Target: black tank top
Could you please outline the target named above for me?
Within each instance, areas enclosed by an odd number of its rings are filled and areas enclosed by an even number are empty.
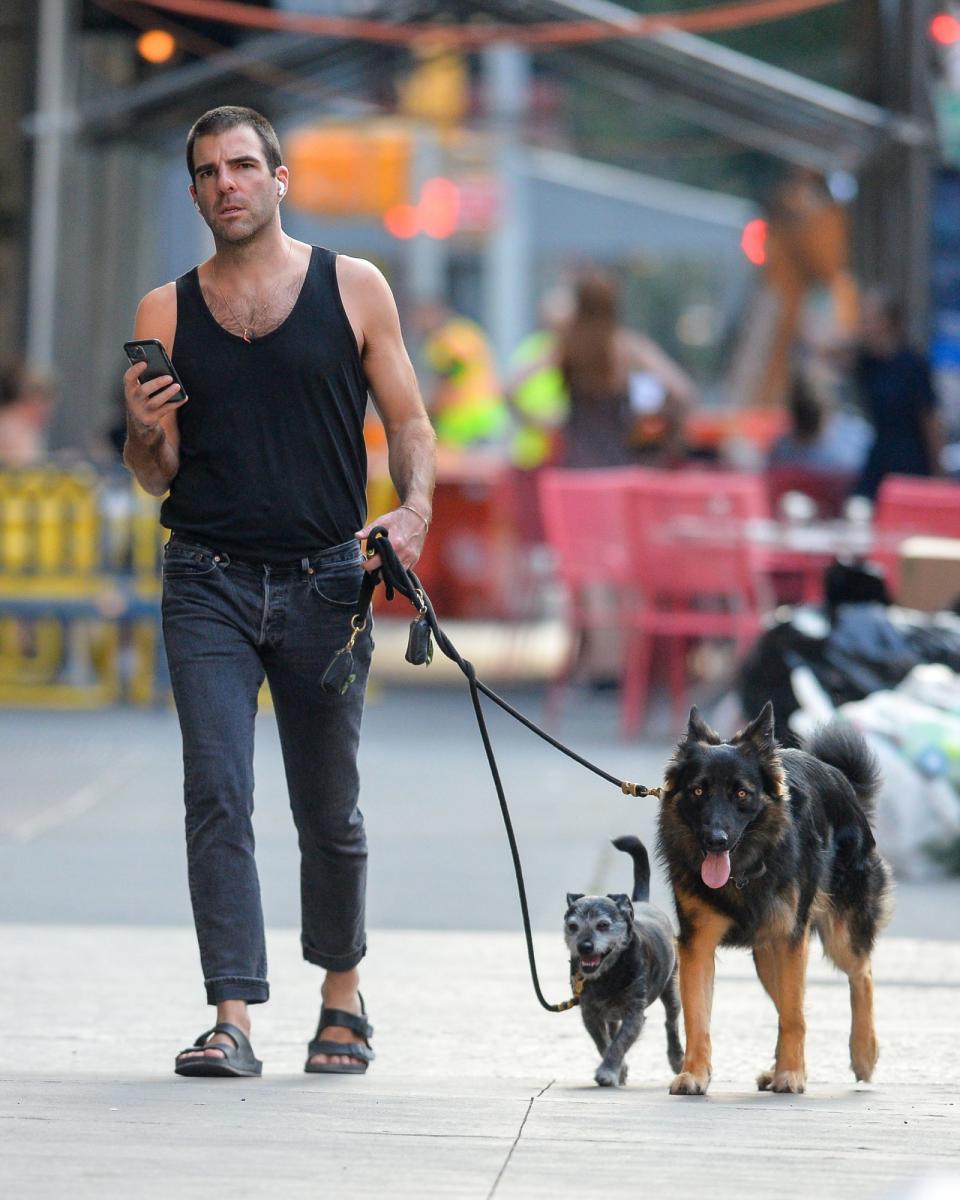
[[[180,437],[179,469],[160,512],[162,524],[213,548],[250,561],[280,562],[311,554],[348,541],[365,522],[366,455],[363,434],[367,387],[354,334],[343,306],[336,275],[336,254],[314,246],[300,294],[288,317],[275,330],[248,343],[223,329],[210,313],[201,291],[196,268],[176,281],[177,323],[172,359],[189,399],[177,412]]]

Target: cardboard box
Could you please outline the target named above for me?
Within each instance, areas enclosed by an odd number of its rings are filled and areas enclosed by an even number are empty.
[[[896,601],[902,606],[929,612],[954,609],[960,601],[960,539],[913,536],[904,540],[900,547],[900,584]]]

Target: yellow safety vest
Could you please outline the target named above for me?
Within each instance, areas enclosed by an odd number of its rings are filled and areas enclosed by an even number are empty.
[[[509,414],[500,389],[488,343],[480,327],[465,317],[453,317],[426,341],[425,358],[441,380],[432,415],[438,438],[444,444],[463,447],[478,441],[489,441],[505,437],[509,426]]]
[[[553,452],[555,437],[554,431],[565,423],[569,414],[569,397],[561,369],[550,361],[523,379],[513,391],[513,403],[521,422],[514,432],[510,445],[510,457],[516,467],[527,470],[539,467],[549,460]],[[556,346],[556,336],[548,331],[536,331],[522,340],[510,360],[511,372],[518,373],[534,362],[546,360]],[[530,419],[530,424],[522,423],[525,417]]]

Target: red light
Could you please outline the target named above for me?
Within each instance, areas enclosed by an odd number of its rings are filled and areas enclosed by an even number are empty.
[[[458,187],[450,180],[439,176],[426,181],[421,190],[419,209],[421,228],[428,236],[438,239],[449,238],[458,228],[460,210],[460,193]]]
[[[951,14],[942,12],[934,16],[930,21],[929,32],[934,41],[945,47],[960,42],[960,20]]]
[[[384,226],[393,237],[404,240],[412,238],[420,232],[420,216],[416,207],[409,204],[399,204],[391,207],[386,211],[383,218]]]
[[[767,221],[757,218],[748,222],[742,232],[740,244],[744,254],[751,263],[758,266],[764,265],[766,257]]]

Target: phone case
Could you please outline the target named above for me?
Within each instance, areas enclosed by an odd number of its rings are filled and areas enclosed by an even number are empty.
[[[180,385],[179,395],[174,395],[168,403],[187,398],[182,383],[162,343],[157,339],[140,339],[124,343],[124,351],[132,366],[146,360],[148,368],[141,377],[141,381],[147,381],[169,374],[175,382]]]

